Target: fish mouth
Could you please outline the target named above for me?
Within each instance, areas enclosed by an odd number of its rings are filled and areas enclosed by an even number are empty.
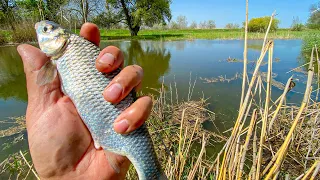
[[[39,22],[36,23],[34,29],[35,27],[36,31],[39,25]]]

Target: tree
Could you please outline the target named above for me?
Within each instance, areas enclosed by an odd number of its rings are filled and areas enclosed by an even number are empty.
[[[101,14],[102,11],[104,6],[103,1],[99,0],[69,0],[69,9],[81,19],[82,23],[83,23],[87,22],[90,18],[96,15],[101,17]],[[107,12],[108,16],[109,15],[115,16],[112,14]],[[104,14],[102,14],[102,15],[106,15]]]
[[[177,22],[175,21],[171,21],[169,24],[169,28],[172,29],[179,29],[179,26]]]
[[[198,25],[197,25],[196,21],[194,21],[190,24],[189,28],[192,29],[197,29]]]
[[[207,24],[207,28],[210,29],[215,29],[216,27],[215,21],[213,20],[209,20]]]
[[[44,1],[40,0],[41,1],[45,3],[43,3],[45,8],[44,11],[44,17],[45,19],[58,22],[60,16],[58,16],[59,12],[61,12],[61,9],[65,4],[66,6],[67,0],[48,0]]]
[[[207,27],[207,22],[205,21],[199,23],[199,28],[202,29],[206,29]]]
[[[304,26],[300,21],[298,17],[294,17],[293,20],[291,27],[291,30],[294,31],[302,31],[304,27]]]
[[[271,17],[267,16],[263,17],[255,18],[253,18],[249,21],[248,28],[249,31],[252,32],[263,32],[263,34],[267,30],[270,20]],[[273,31],[277,30],[278,29],[278,25],[280,21],[278,19],[274,18],[272,22],[270,30]]]
[[[318,5],[317,4],[313,4],[310,9],[310,16],[307,23],[307,27],[311,29],[320,29],[320,1]]]
[[[142,24],[152,27],[155,24],[161,23],[166,24],[166,22],[171,20],[171,12],[170,8],[171,0],[107,0],[106,3],[107,11],[111,11],[116,12],[118,16],[120,21],[125,22],[131,32],[131,36],[137,36]]]
[[[179,15],[176,20],[177,24],[178,24],[178,28],[181,29],[186,29],[188,24],[186,16],[180,15]]]
[[[233,23],[228,23],[227,25],[226,23],[225,29],[239,29],[240,28],[239,24]]]
[[[13,31],[14,30],[15,30],[14,24],[15,20],[14,10],[16,7],[16,2],[13,0],[0,0],[0,20],[1,24],[9,25]]]

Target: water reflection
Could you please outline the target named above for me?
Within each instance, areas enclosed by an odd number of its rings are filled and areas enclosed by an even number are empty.
[[[125,58],[125,65],[129,65],[136,64],[142,67],[144,71],[143,87],[142,92],[145,94],[151,93],[155,93],[154,89],[159,89],[161,86],[161,77],[168,73],[170,69],[170,65],[171,53],[165,47],[163,42],[159,41],[146,41],[142,42],[136,41],[129,41],[125,42],[112,42],[106,43],[102,45],[103,47],[109,45],[114,45],[120,48],[124,52]]]
[[[14,98],[18,100],[25,101],[27,101],[26,83],[25,76],[23,69],[23,65],[20,57],[17,51],[16,52],[16,47],[1,47],[0,50],[0,99],[4,99],[5,100],[9,98]]]

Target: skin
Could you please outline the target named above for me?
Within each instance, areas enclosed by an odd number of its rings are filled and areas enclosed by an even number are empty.
[[[61,92],[59,78],[57,77],[52,83],[39,87],[36,82],[38,71],[49,59],[39,49],[30,45],[22,44],[17,49],[23,61],[27,81],[28,99],[28,104],[26,116],[26,121],[30,153],[35,167],[41,179],[124,179],[129,166],[131,162],[125,157],[108,152],[106,155],[102,149],[95,149],[92,138],[77,112],[75,107],[71,100]],[[128,66],[122,70],[120,74],[116,76],[103,93],[105,99],[113,103],[118,102],[128,94],[133,89],[140,86],[144,72],[140,66]],[[128,133],[136,129],[143,124],[149,115],[152,107],[152,102],[150,97],[145,96],[140,98],[120,115],[116,120],[114,126],[115,131],[122,134]],[[96,62],[97,69],[102,72],[110,72],[122,66],[124,61],[124,56],[118,48],[110,46],[102,50]],[[100,34],[97,26],[90,23],[85,23],[81,29],[80,35],[97,45],[100,43]],[[106,156],[113,158],[121,170],[119,174],[115,172],[108,162]],[[105,63],[100,61],[103,55],[109,53],[109,62],[111,57],[112,63]],[[121,91],[116,93],[114,89],[110,91],[111,84],[117,84]]]

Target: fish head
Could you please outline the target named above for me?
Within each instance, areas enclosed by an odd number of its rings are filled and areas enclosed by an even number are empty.
[[[36,23],[35,27],[39,45],[41,50],[46,54],[49,56],[57,56],[62,53],[66,46],[67,46],[70,33],[59,25],[51,21],[41,21],[37,23]]]

